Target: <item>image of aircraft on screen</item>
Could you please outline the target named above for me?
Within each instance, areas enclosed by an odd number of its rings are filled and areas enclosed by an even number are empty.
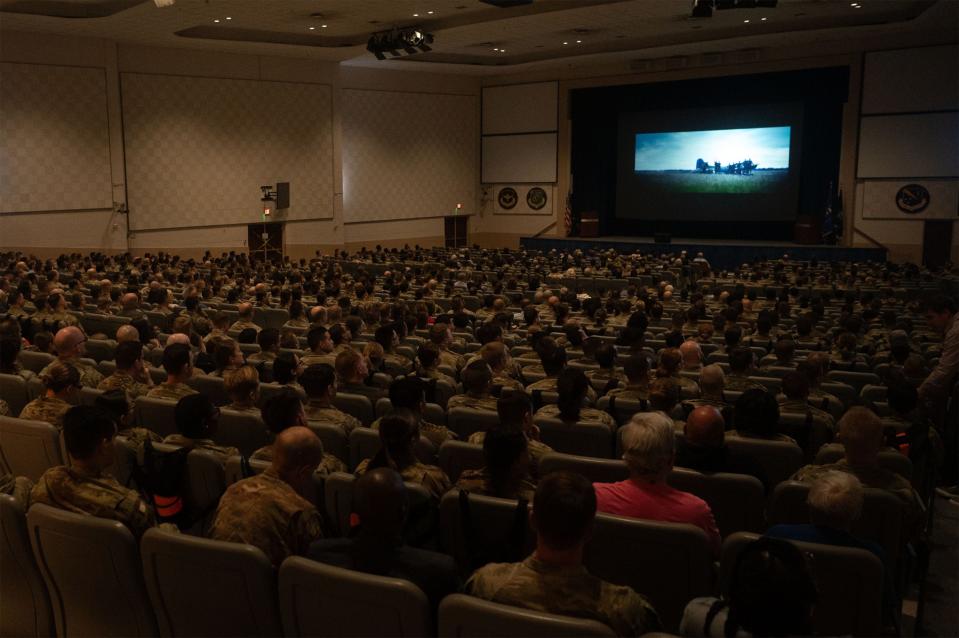
[[[677,192],[743,194],[775,191],[784,185],[789,173],[791,126],[646,133],[635,134],[634,174],[653,188]]]

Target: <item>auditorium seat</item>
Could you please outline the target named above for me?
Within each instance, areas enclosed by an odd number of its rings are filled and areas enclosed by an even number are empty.
[[[914,474],[913,465],[909,457],[893,449],[884,449],[879,452],[879,465],[887,470],[894,472],[911,481]],[[822,465],[836,463],[844,457],[844,446],[840,443],[834,443],[821,447],[815,457],[815,464]]]
[[[277,604],[275,578],[271,563],[261,549],[250,545],[199,538],[156,529],[146,531],[141,541],[141,553],[144,581],[162,636],[276,636],[282,632]]]
[[[111,338],[106,340],[98,339],[87,339],[84,345],[87,355],[97,363],[114,359],[114,353],[117,345],[116,341]],[[115,331],[112,335],[108,333],[108,337],[114,337]]]
[[[375,415],[373,406],[369,398],[361,395],[342,392],[338,392],[333,399],[333,405],[342,411],[355,417],[365,426],[371,425],[375,419]]]
[[[616,635],[610,627],[598,621],[553,614],[500,604],[461,594],[453,594],[445,597],[439,607],[438,622],[438,638],[546,638],[611,637]]]
[[[85,514],[78,514],[36,503],[27,513],[27,521],[33,552],[49,592],[58,636],[99,636],[150,637],[158,635],[157,624],[144,586],[136,542],[132,534],[122,523]]]
[[[648,402],[644,402],[639,400],[620,397],[615,395],[600,397],[597,402],[597,409],[603,410],[612,414],[619,425],[624,425],[629,422],[633,415],[642,411],[648,410]]]
[[[765,492],[763,484],[755,477],[743,474],[723,473],[703,473],[679,467],[672,469],[667,479],[669,485],[679,490],[691,493],[706,501],[712,511],[721,536],[725,537],[735,532],[744,531],[761,531],[765,526],[764,514]]]
[[[887,387],[883,385],[877,385],[867,384],[862,387],[860,391],[860,398],[864,401],[868,403],[882,402],[886,400],[887,392]]]
[[[273,439],[273,434],[267,430],[266,426],[259,415],[227,409],[222,409],[214,438],[218,445],[238,448],[243,455],[249,456],[258,449],[271,443]]]
[[[312,637],[343,638],[377,636],[394,636],[408,638],[432,635],[431,613],[426,595],[411,582],[399,579],[372,575],[323,564],[300,557],[289,557],[279,568],[279,600],[284,635],[289,638]]]
[[[647,521],[603,514],[597,514],[584,554],[584,565],[594,575],[615,584],[627,585],[646,597],[657,611],[665,630],[673,632],[677,630],[686,603],[693,598],[711,595],[716,589],[716,578],[712,552],[704,531],[693,525]]]
[[[324,502],[328,519],[332,523],[334,534],[343,537],[349,536],[352,527],[351,520],[354,485],[357,477],[350,473],[336,472],[327,476],[324,485]],[[433,500],[429,492],[419,484],[405,482],[409,504],[407,530],[407,534],[422,530],[422,525],[433,526],[434,521],[422,519],[432,518]]]
[[[485,466],[485,460],[483,452],[483,446],[456,440],[446,440],[439,449],[439,466],[447,475],[452,483],[456,482],[464,470],[480,469]]]
[[[135,425],[149,429],[163,437],[177,433],[175,418],[176,401],[161,399],[145,396],[135,399],[133,411],[133,420]]]
[[[0,417],[0,460],[3,470],[16,476],[25,476],[36,482],[47,469],[64,464],[66,456],[61,447],[60,432],[54,425],[44,422],[8,417]]]
[[[820,385],[820,390],[827,393],[831,394],[841,401],[845,406],[849,406],[855,401],[858,396],[858,391],[852,386],[847,383],[830,380],[825,380]]]
[[[274,383],[260,383],[259,388],[261,405],[274,396],[290,391],[294,391],[304,402],[306,399],[305,393],[301,389],[293,388]]]
[[[725,443],[734,454],[750,457],[761,465],[768,481],[768,485],[773,486],[790,478],[803,464],[803,450],[794,443],[736,436],[726,436]]]
[[[336,457],[349,467],[350,461],[349,440],[342,427],[319,422],[308,422],[307,425],[320,439],[323,444],[325,453],[330,454]]]
[[[79,396],[79,405],[94,406],[98,397],[102,395],[105,391],[94,388],[85,386],[80,389]]]
[[[0,636],[7,637],[35,636],[39,637],[52,636],[54,632],[54,621],[49,595],[32,551],[23,505],[13,496],[0,493],[0,531],[3,539],[0,543],[0,598],[4,607],[0,615]]]
[[[839,370],[831,370],[826,374],[826,379],[831,382],[843,383],[852,387],[857,397],[866,385],[881,385],[881,380],[878,375],[868,372],[843,371]]]
[[[228,405],[231,401],[226,391],[224,378],[207,375],[200,375],[198,374],[191,377],[187,382],[190,387],[205,395],[217,406],[223,406]]]
[[[24,368],[38,374],[48,365],[57,359],[52,354],[22,350],[17,355],[18,361]]]
[[[883,565],[875,555],[863,549],[822,544],[792,541],[805,555],[810,557],[811,571],[818,593],[813,615],[813,623],[816,636],[878,636],[882,634],[881,609],[882,597]],[[723,545],[721,563],[721,580],[723,591],[727,594],[733,571],[738,555],[747,545],[760,537],[751,533],[737,533],[726,539]]]
[[[524,558],[535,548],[535,535],[526,523],[528,511],[517,512],[517,501],[472,493],[468,495],[470,518],[470,525],[466,524],[464,512],[460,502],[460,490],[454,489],[445,494],[439,504],[440,545],[445,553],[453,557],[465,579],[477,566],[475,562],[483,552],[483,548],[490,544],[503,545],[512,540],[514,533],[524,531],[516,526],[520,518],[525,529],[525,539],[516,547],[511,547],[516,553],[516,561]]]
[[[227,486],[231,485],[236,482],[243,479],[242,457],[238,456],[230,456],[224,465],[224,479]],[[257,460],[249,460],[249,465],[251,470],[254,474],[258,474],[270,467],[271,463],[267,461]]]
[[[449,429],[456,433],[460,440],[465,441],[475,432],[486,431],[500,424],[500,418],[496,412],[462,407],[455,407],[447,412],[447,421]]]
[[[558,418],[536,417],[533,422],[540,428],[540,440],[558,452],[603,458],[612,458],[613,452],[613,437],[608,426],[604,424],[585,422],[568,423]]]
[[[0,398],[7,402],[11,415],[19,415],[24,407],[31,399],[27,382],[20,375],[0,374]]]
[[[600,458],[554,452],[546,454],[540,459],[538,467],[539,475],[543,476],[556,471],[568,471],[580,474],[584,476],[594,483],[616,482],[626,480],[629,476],[629,471],[625,462],[619,459]]]

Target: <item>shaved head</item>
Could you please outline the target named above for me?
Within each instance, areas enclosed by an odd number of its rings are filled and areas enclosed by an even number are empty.
[[[54,347],[60,357],[79,357],[82,353],[81,344],[86,341],[86,337],[78,327],[74,326],[61,328],[56,334],[54,340]]]
[[[686,439],[690,444],[708,447],[718,447],[723,444],[725,427],[723,416],[717,408],[710,406],[701,406],[694,409],[687,417],[684,431]]]
[[[690,339],[685,341],[680,345],[679,349],[682,356],[683,362],[687,366],[700,364],[702,360],[702,351],[700,346],[697,342]]]
[[[237,306],[237,311],[239,316],[245,318],[251,317],[253,312],[253,308],[252,304],[248,302],[244,302]]]
[[[713,364],[703,367],[700,374],[700,385],[703,393],[712,395],[721,393],[724,388],[725,374],[722,368],[716,364]]]
[[[167,346],[179,343],[187,346],[191,345],[189,336],[181,332],[177,332],[169,336],[166,343]]]
[[[130,292],[123,295],[121,299],[121,303],[124,309],[132,309],[137,307],[138,301],[138,296],[134,293]]]
[[[133,325],[126,324],[117,329],[116,340],[118,343],[126,341],[139,341],[140,337],[139,332]]]
[[[307,427],[295,426],[286,429],[277,435],[273,447],[273,460],[272,465],[281,478],[285,479],[307,468],[311,474],[322,459],[324,451],[322,443],[315,433]]]

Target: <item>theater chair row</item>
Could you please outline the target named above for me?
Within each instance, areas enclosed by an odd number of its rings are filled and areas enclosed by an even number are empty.
[[[289,558],[275,571],[264,554],[255,547],[154,530],[147,531],[139,544],[122,524],[35,504],[26,515],[12,497],[0,495],[0,518],[3,528],[2,560],[3,608],[0,631],[3,635],[40,636],[109,635],[138,636],[446,636],[613,636],[612,630],[598,622],[522,610],[457,594],[444,598],[435,621],[425,594],[408,581],[358,573],[296,557]],[[701,530],[687,525],[651,522],[598,515],[585,556],[586,567],[598,577],[635,588],[654,604],[666,630],[675,632],[685,604],[694,597],[715,595],[726,588],[737,553],[757,535],[739,532],[727,538],[717,567]],[[814,559],[814,574],[820,594],[813,621],[819,635],[879,635],[882,564],[865,550],[796,543]],[[492,540],[507,532],[515,515],[516,502],[470,495],[470,506],[481,535]],[[443,547],[454,556],[468,551],[457,492],[443,498],[440,511]]]

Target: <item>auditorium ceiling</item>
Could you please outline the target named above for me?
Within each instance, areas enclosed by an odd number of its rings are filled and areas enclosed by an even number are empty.
[[[691,18],[692,0],[534,0],[530,2],[503,0],[175,0],[171,6],[161,7],[165,0],[0,0],[1,29],[93,37],[152,46],[199,48],[234,52],[301,57],[383,68],[412,68],[445,72],[490,74],[592,61],[645,58],[785,46],[801,46],[853,37],[875,37],[894,30],[926,29],[957,32],[957,0],[780,0],[775,8],[739,8],[713,11],[712,17]],[[373,32],[409,27],[418,29],[435,37],[430,51],[378,60],[365,49],[367,41]]]

